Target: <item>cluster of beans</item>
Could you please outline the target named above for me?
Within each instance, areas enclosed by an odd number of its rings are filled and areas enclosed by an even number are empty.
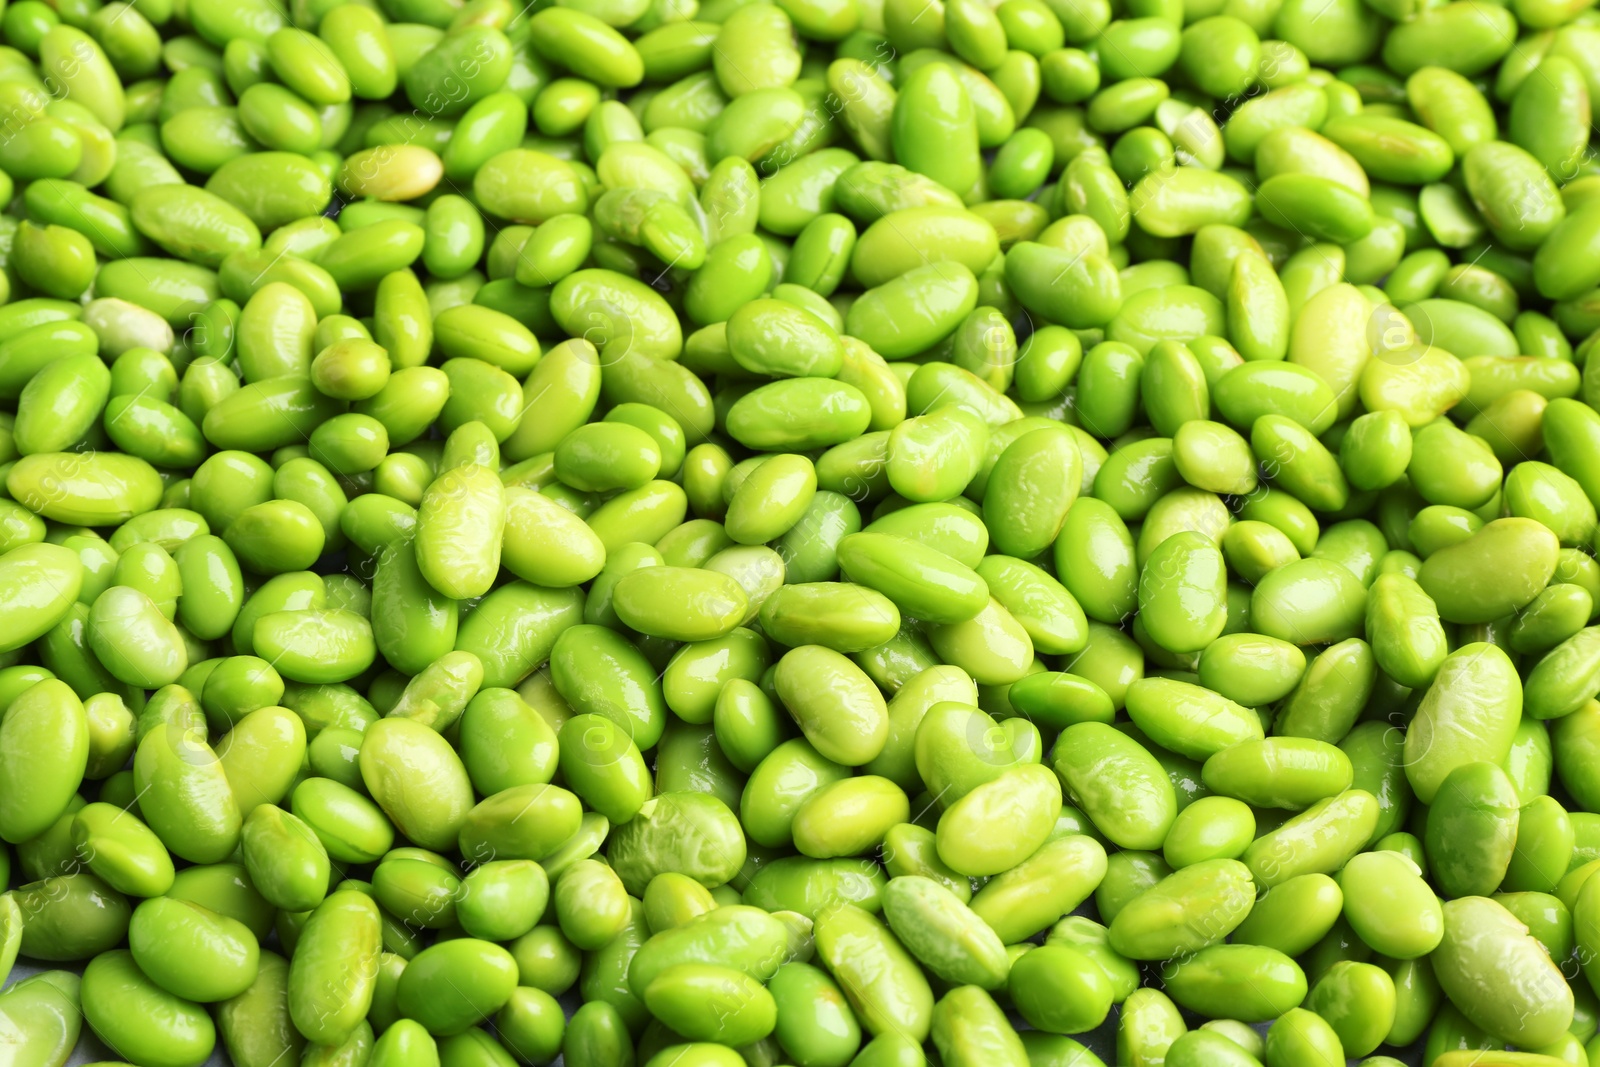
[[[63,1067],[79,1043],[133,1067],[196,1067],[221,1052],[237,1067],[916,1067],[1397,1067],[1585,1067],[1600,1049],[1600,641],[1600,357],[1600,173],[1588,140],[1600,55],[1595,0],[683,0],[9,0],[0,27],[0,891],[0,1010],[0,1064]]]

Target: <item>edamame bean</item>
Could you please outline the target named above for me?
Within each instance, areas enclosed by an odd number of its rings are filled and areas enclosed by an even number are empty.
[[[1600,429],[1589,365],[1600,233],[1585,156],[1596,37],[1581,3],[1303,4],[910,3],[591,0],[520,16],[496,0],[276,7],[255,1],[46,6],[21,0],[0,21],[0,170],[16,219],[0,220],[0,649],[0,829],[27,884],[0,899],[0,955],[89,960],[84,980],[46,973],[0,997],[28,1067],[60,1067],[84,1019],[130,1063],[188,1067],[211,1051],[209,1002],[236,1063],[643,1064],[1249,1064],[1295,1067],[1431,1037],[1424,1058],[1572,1059],[1589,1036],[1587,994],[1550,962],[1595,949],[1600,659],[1593,622]],[[1106,927],[1064,916],[1092,896]]]

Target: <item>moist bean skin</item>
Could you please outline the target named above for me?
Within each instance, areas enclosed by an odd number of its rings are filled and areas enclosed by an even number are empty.
[[[1600,191],[1590,102],[1600,90],[1600,20],[1582,0],[1057,3],[1053,0],[569,0],[524,10],[505,1],[13,0],[0,19],[0,791],[0,1024],[19,1067],[64,1067],[86,1031],[131,1066],[376,1067],[1022,1067],[1302,1067],[1341,1062],[1544,1067],[1593,1059],[1600,950],[1600,361]]]

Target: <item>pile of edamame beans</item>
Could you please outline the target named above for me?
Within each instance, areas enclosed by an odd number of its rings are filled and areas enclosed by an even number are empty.
[[[1600,172],[1589,139],[1600,52],[1595,0],[111,0],[8,0],[0,19],[0,927],[0,1026],[5,1067],[63,1067],[80,1043],[132,1067],[515,1067],[1261,1067],[1587,1067],[1600,1042],[1600,566],[1595,559],[1600,468]]]

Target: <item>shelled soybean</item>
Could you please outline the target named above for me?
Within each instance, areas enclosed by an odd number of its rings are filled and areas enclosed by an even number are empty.
[[[1589,139],[1600,24],[1589,3],[1374,0],[584,0],[520,8],[507,1],[11,0],[0,23],[0,840],[0,960],[63,964],[0,993],[8,1064],[61,1067],[86,1028],[135,1067],[197,1067],[220,1043],[236,1067],[513,1067],[777,1067],[1317,1067],[1415,1044],[1430,1067],[1585,1065],[1600,1021],[1600,626],[1595,503],[1600,500],[1600,182]],[[1115,1017],[1115,1053],[1076,1040]]]

